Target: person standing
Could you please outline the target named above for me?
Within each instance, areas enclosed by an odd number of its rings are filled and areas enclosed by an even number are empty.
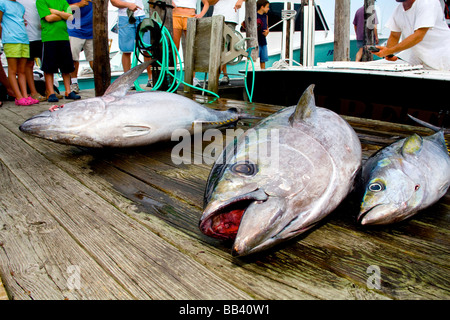
[[[444,70],[450,70],[450,30],[444,19],[444,14],[439,0],[396,0],[399,4],[394,11],[386,26],[390,28],[391,32],[386,46],[377,46],[380,51],[371,53],[390,61],[395,61],[398,59],[395,54],[402,52],[402,59],[414,65],[418,64],[422,64],[425,69]]]
[[[268,60],[268,55],[267,40],[266,38],[269,33],[268,22],[268,18],[267,14],[270,9],[270,4],[268,0],[257,0],[257,22],[258,44],[259,48],[260,68],[265,70],[265,64]]]
[[[245,0],[209,0],[210,4],[214,6],[213,16],[219,15],[223,15],[224,17],[225,24],[229,27],[234,31],[239,22],[239,10]],[[222,64],[221,69],[223,76],[220,80],[218,84],[225,85],[229,84],[229,79],[227,71],[227,66]]]
[[[54,90],[54,73],[61,72],[65,89],[65,98],[74,100],[82,98],[74,92],[70,90],[70,75],[74,70],[73,62],[66,22],[67,20],[71,21],[73,18],[71,9],[66,0],[37,0],[36,5],[41,21],[42,32],[41,32],[43,47],[42,71],[44,71],[46,90],[48,94],[48,102],[59,102]]]
[[[39,102],[38,100],[28,97],[25,70],[26,63],[29,56],[29,42],[26,30],[24,17],[25,13],[25,8],[15,0],[0,0],[0,22],[1,36],[8,65],[8,78],[10,85],[14,92],[15,96],[15,104],[21,106],[31,105]]]
[[[111,4],[119,9],[118,12],[119,19],[118,23],[119,31],[118,36],[119,48],[122,52],[122,61],[123,71],[125,72],[131,69],[131,54],[134,52],[136,37],[138,26],[143,20],[145,18],[145,14],[143,0],[111,0]],[[152,76],[151,66],[147,68],[148,77],[147,88],[152,86],[151,80]],[[150,35],[148,31],[145,35],[143,41],[150,45]],[[144,56],[144,61],[148,61],[152,58]]]
[[[30,96],[35,99],[41,102],[48,100],[38,92],[35,85],[33,72],[36,58],[42,60],[42,52],[41,29],[40,18],[36,8],[36,0],[16,0],[25,7],[25,13],[24,18],[26,22],[26,28],[29,40],[30,56],[27,61],[25,68],[26,79],[28,87],[30,91]]]
[[[365,37],[365,6],[362,6],[356,11],[353,22],[354,27],[356,36],[358,51],[356,55],[355,61],[359,62],[362,58],[363,53],[363,49],[366,44]],[[374,13],[373,20],[369,22],[373,28],[374,36],[374,44],[379,44],[378,32],[377,29],[378,20],[375,10]]]
[[[93,9],[92,0],[67,0],[72,10],[74,18],[71,22],[67,22],[69,38],[75,71],[71,73],[71,90],[78,94],[80,90],[78,82],[78,75],[80,56],[81,51],[84,51],[85,58],[89,63],[90,67],[93,68],[93,62],[94,58],[93,51]]]

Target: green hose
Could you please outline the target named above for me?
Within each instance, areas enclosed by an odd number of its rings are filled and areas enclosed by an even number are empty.
[[[157,80],[154,84],[152,91],[158,90],[161,86],[167,74],[171,76],[174,80],[171,85],[166,91],[175,93],[181,83],[192,88],[203,91],[218,98],[221,98],[217,94],[211,91],[191,85],[182,80],[184,79],[183,75],[181,57],[171,36],[166,27],[162,26],[161,20],[155,11],[152,17],[153,22],[158,24],[161,29],[161,38],[160,42],[162,46],[162,61],[156,61],[161,69]],[[245,85],[247,94],[249,97],[250,102],[252,102],[254,87],[254,63],[250,56],[250,52],[255,48],[249,48],[247,51],[250,58],[247,60],[245,74]],[[248,60],[250,60],[252,64],[253,76],[251,94],[249,92],[246,79],[248,71]],[[172,49],[173,55],[173,61],[177,61],[174,69],[174,73],[170,72],[169,67],[169,45]],[[134,49],[132,67],[136,66],[138,62],[138,58],[135,50]],[[137,91],[144,91],[146,90],[141,88],[137,79],[134,83]],[[141,42],[147,46],[151,46],[143,41],[143,33],[138,32]],[[151,55],[149,51],[146,52]],[[177,70],[179,65],[179,71]]]

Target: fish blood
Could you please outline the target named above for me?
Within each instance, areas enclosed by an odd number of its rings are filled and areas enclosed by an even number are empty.
[[[212,220],[212,224],[211,228],[216,234],[220,234],[223,238],[230,239],[235,239],[238,231],[241,220],[245,210],[243,209],[236,209],[229,212],[216,215]]]

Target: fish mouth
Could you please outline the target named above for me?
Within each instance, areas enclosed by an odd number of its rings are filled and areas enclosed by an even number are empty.
[[[28,119],[23,123],[19,126],[19,130],[25,133],[34,134],[35,134],[39,133],[43,125],[47,125],[50,118],[50,114],[42,113],[44,114],[37,115],[32,117]]]
[[[366,210],[360,212],[357,218],[357,223],[361,225],[382,225],[389,224],[397,220],[395,217],[395,214],[398,209],[399,208],[391,204],[378,204]]]
[[[224,240],[235,240],[237,235],[242,218],[250,205],[256,202],[259,203],[265,202],[269,197],[262,189],[258,189],[251,192],[231,199],[222,203],[217,208],[213,208],[207,205],[199,225],[200,230],[207,236]]]

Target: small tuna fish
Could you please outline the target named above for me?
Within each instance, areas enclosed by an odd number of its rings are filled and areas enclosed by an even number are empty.
[[[445,140],[443,131],[439,131],[432,136],[422,137],[416,134],[396,142],[380,150],[368,159],[363,166],[361,178],[365,192],[358,217],[358,221],[363,225],[381,225],[393,223],[409,218],[421,210],[435,203],[446,194],[450,184],[450,159]],[[411,117],[418,122],[429,127],[426,123]]]
[[[234,240],[232,255],[242,256],[266,249],[276,244],[291,238],[311,228],[336,208],[352,189],[354,179],[361,166],[361,147],[359,139],[351,126],[333,111],[315,106],[312,84],[302,96],[297,106],[285,108],[263,120],[254,128],[247,131],[238,138],[236,143],[229,144],[212,168],[205,191],[205,207],[199,226],[203,234],[221,239]],[[256,150],[265,149],[271,151],[268,157]]]
[[[194,129],[194,123],[204,123],[208,128],[219,127],[233,123],[243,118],[255,118],[249,115],[241,115],[235,108],[224,111],[213,110],[180,95],[172,93],[152,91],[131,94],[127,94],[128,89],[142,72],[152,61],[148,61],[126,72],[111,85],[102,97],[92,98],[69,103],[62,107],[46,111],[27,120],[20,127],[21,131],[59,143],[88,147],[130,147],[141,146],[165,140],[170,140],[173,132],[177,129],[187,129],[192,133]]]

